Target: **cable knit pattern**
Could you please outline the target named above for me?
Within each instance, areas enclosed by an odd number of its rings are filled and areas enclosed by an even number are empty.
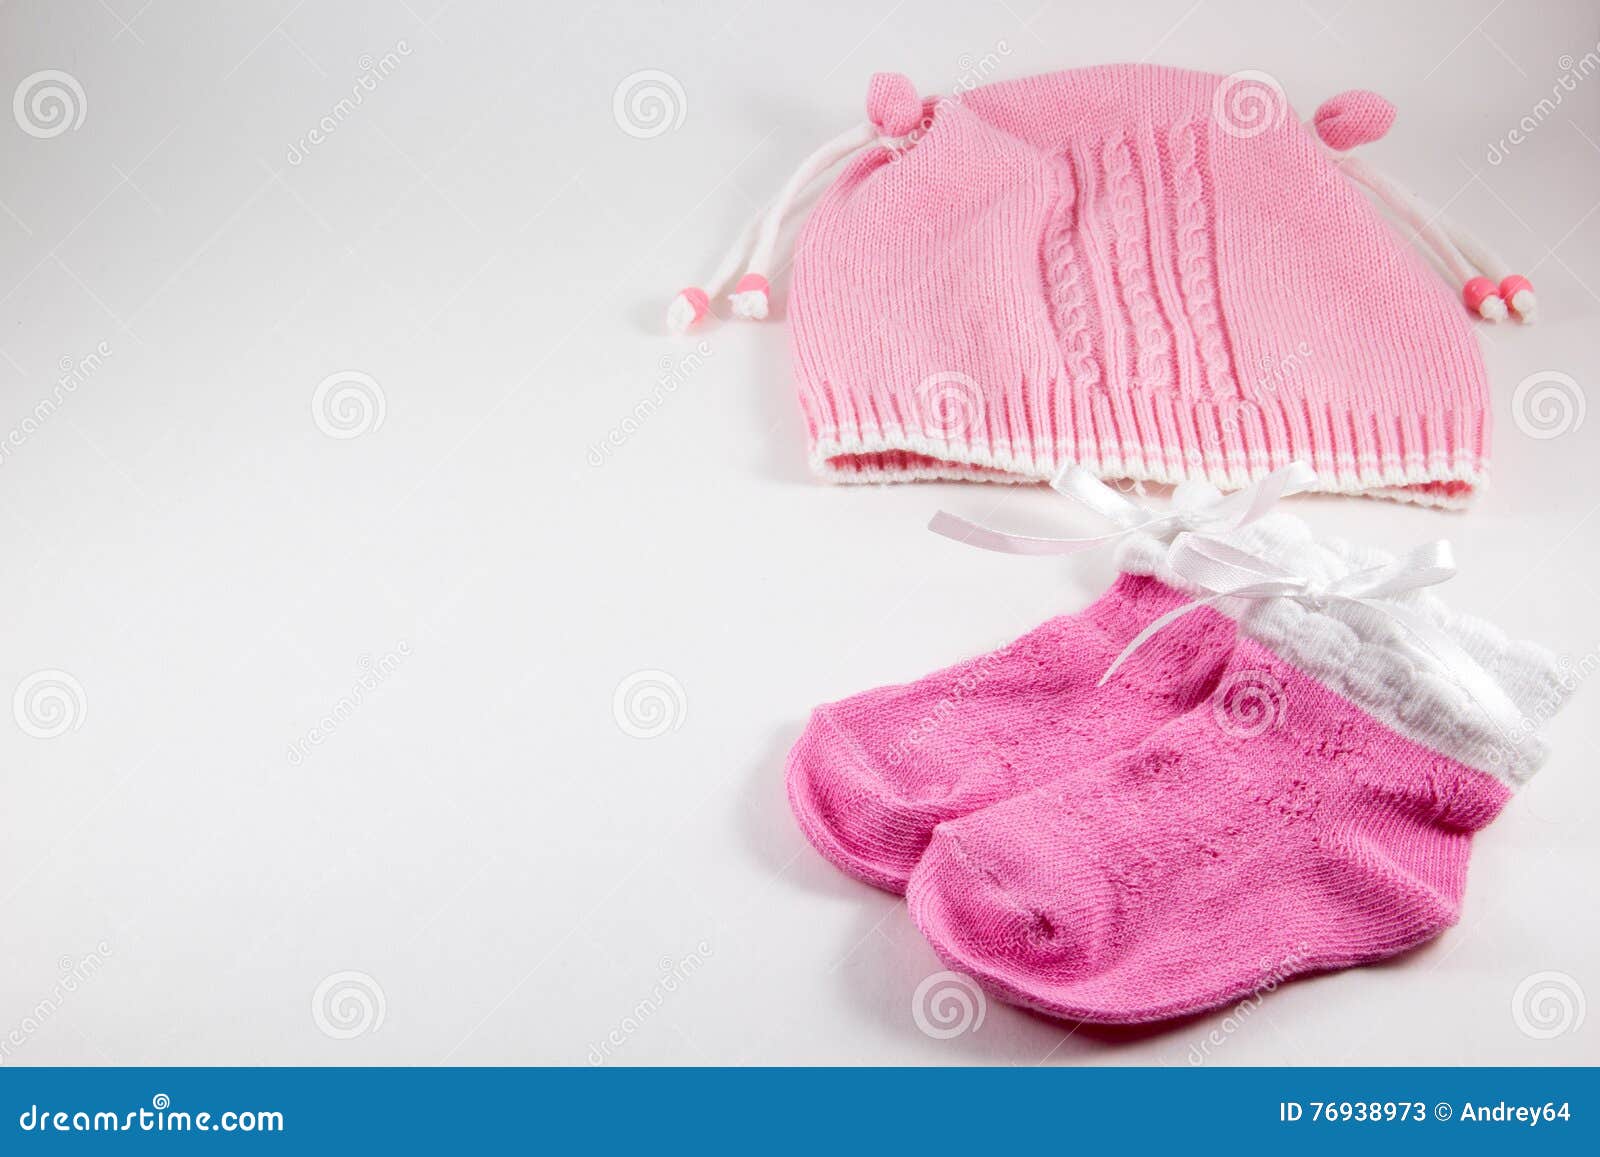
[[[1232,600],[1217,608],[1239,619],[1240,630],[1401,734],[1467,766],[1490,773],[1514,788],[1527,780],[1542,762],[1547,749],[1536,728],[1557,711],[1571,692],[1554,654],[1530,642],[1514,642],[1487,622],[1454,612],[1431,590],[1400,595],[1396,601],[1443,629],[1489,673],[1524,715],[1524,727],[1514,734],[1501,733],[1463,686],[1420,649],[1401,626],[1383,612],[1336,603],[1316,609],[1290,599]],[[1320,543],[1301,519],[1275,513],[1221,539],[1322,583],[1393,561],[1389,554],[1335,540]],[[1166,544],[1147,536],[1127,541],[1119,550],[1119,566],[1128,573],[1153,575],[1182,590],[1187,586],[1168,566]]]
[[[1190,319],[1206,369],[1209,394],[1214,399],[1232,394],[1232,381],[1218,315],[1211,266],[1211,237],[1204,197],[1201,149],[1202,122],[1191,122],[1174,127],[1171,134],[1172,161],[1177,197],[1178,257],[1182,287],[1189,309]]]
[[[1146,389],[1164,389],[1171,379],[1168,363],[1170,336],[1152,291],[1149,269],[1149,250],[1145,233],[1143,200],[1134,171],[1134,162],[1127,140],[1120,138],[1107,142],[1104,152],[1115,239],[1116,267],[1136,341],[1134,386]]]
[[[1151,65],[1119,65],[1050,74],[975,88],[952,100],[924,101],[926,127],[909,144],[859,153],[819,201],[799,240],[789,301],[795,370],[814,470],[836,482],[937,478],[1043,482],[1071,462],[1100,473],[1172,484],[1199,477],[1233,490],[1297,459],[1317,470],[1320,489],[1461,507],[1484,479],[1489,447],[1487,380],[1474,335],[1456,298],[1382,218],[1289,109],[1258,131],[1234,132],[1217,111],[1222,77]],[[970,384],[962,421],[921,401],[953,380]]]
[[[1080,266],[1075,256],[1076,210],[1076,186],[1070,176],[1070,167],[1063,161],[1066,172],[1055,213],[1045,235],[1044,255],[1051,312],[1074,390],[1086,392],[1099,385],[1101,375],[1090,337],[1085,293]]]

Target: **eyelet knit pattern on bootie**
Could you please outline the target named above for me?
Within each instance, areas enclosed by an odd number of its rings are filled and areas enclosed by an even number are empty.
[[[1207,697],[1225,661],[1235,635],[1232,620],[1209,610],[1196,612],[1161,634],[1103,687],[1095,686],[1116,654],[1150,622],[1187,601],[1185,596],[1154,577],[1123,575],[1095,604],[1080,614],[1057,617],[1002,649],[904,685],[881,688],[817,708],[787,761],[790,804],[805,835],[824,856],[850,874],[890,892],[902,892],[936,825],[1032,788],[1064,767],[1085,764],[1138,741]]]
[[[1475,703],[1413,648],[1391,620],[1359,608],[1346,613],[1270,600],[1240,616],[1238,642],[1210,700],[1154,732],[1138,746],[937,829],[907,888],[910,913],[943,960],[1006,1000],[1071,1019],[1108,1023],[1152,1021],[1204,1011],[1305,972],[1382,960],[1433,937],[1458,920],[1472,834],[1488,823],[1536,766],[1543,749],[1532,736],[1492,732]],[[1471,652],[1527,719],[1546,719],[1567,694],[1553,656],[1454,613],[1431,595],[1412,599],[1417,609]],[[1122,562],[1131,567],[1159,556],[1147,544],[1129,549]]]

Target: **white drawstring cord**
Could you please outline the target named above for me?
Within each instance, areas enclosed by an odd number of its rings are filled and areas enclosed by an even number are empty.
[[[1327,101],[1306,128],[1326,144],[1333,159],[1351,179],[1371,190],[1439,259],[1459,287],[1467,310],[1493,323],[1505,319],[1512,310],[1525,324],[1534,321],[1539,304],[1530,280],[1515,273],[1486,245],[1412,192],[1347,151],[1382,136],[1393,118],[1392,108],[1374,94],[1355,91]],[[711,300],[722,294],[749,252],[745,270],[728,297],[733,316],[758,320],[767,317],[774,260],[784,221],[805,189],[837,163],[875,141],[894,149],[900,138],[881,136],[879,128],[869,120],[851,128],[818,148],[800,164],[769,208],[749,224],[712,274],[706,290],[694,285],[681,290],[667,308],[669,330],[681,334],[708,316]],[[1349,116],[1355,124],[1339,122]]]
[[[758,320],[766,318],[769,306],[769,280],[779,238],[786,217],[807,187],[843,159],[880,139],[876,127],[865,121],[822,145],[802,162],[768,209],[751,223],[714,272],[706,289],[692,286],[680,291],[669,307],[667,317],[670,330],[681,334],[708,315],[711,300],[720,295],[743,263],[745,270],[729,296],[733,316]]]
[[[1371,190],[1440,258],[1460,288],[1466,308],[1488,321],[1497,322],[1508,317],[1508,305],[1525,324],[1534,321],[1538,303],[1529,280],[1512,272],[1508,266],[1474,235],[1397,182],[1379,172],[1365,160],[1347,153],[1335,155],[1335,161],[1351,178]]]
[[[1538,305],[1530,280],[1512,272],[1496,254],[1470,233],[1397,182],[1351,154],[1351,150],[1384,137],[1396,117],[1394,107],[1380,95],[1366,90],[1350,90],[1327,99],[1305,127],[1328,148],[1332,158],[1350,178],[1372,191],[1438,257],[1460,289],[1463,302],[1469,311],[1492,322],[1504,319],[1511,310],[1525,323],[1533,321]]]
[[[1337,158],[1337,162],[1351,178],[1369,189],[1436,254],[1446,267],[1455,283],[1466,295],[1467,307],[1485,320],[1496,322],[1506,319],[1508,309],[1490,284],[1490,292],[1484,293],[1479,272],[1457,248],[1450,236],[1441,225],[1439,213],[1413,192],[1379,172],[1362,158],[1346,154]],[[1466,294],[1467,286],[1473,287],[1473,293]]]
[[[1514,273],[1501,257],[1469,231],[1441,213],[1436,222],[1452,239],[1465,257],[1498,287],[1498,294],[1523,322],[1530,323],[1536,319],[1538,301],[1532,285],[1526,278]]]
[[[763,221],[744,276],[730,299],[735,316],[759,320],[767,317],[769,284],[768,279],[784,219],[798,197],[812,182],[840,161],[878,139],[877,128],[869,122],[862,122],[824,144],[803,161],[780,192]]]
[[[706,282],[708,288],[690,287],[679,292],[668,307],[667,320],[669,331],[681,335],[703,318],[709,310],[709,301],[722,293],[743,265],[764,216],[764,212],[755,216],[745,225],[734,243]]]

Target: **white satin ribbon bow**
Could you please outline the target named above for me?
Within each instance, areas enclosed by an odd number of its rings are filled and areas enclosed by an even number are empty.
[[[1102,686],[1125,660],[1160,630],[1188,613],[1230,598],[1251,599],[1290,598],[1322,611],[1335,604],[1358,605],[1379,612],[1400,627],[1483,711],[1489,723],[1510,741],[1522,728],[1523,714],[1497,682],[1453,637],[1413,609],[1392,601],[1396,595],[1439,584],[1454,576],[1456,569],[1450,544],[1444,539],[1425,544],[1388,563],[1356,571],[1325,583],[1288,571],[1266,559],[1212,538],[1187,532],[1179,534],[1168,549],[1167,562],[1172,571],[1186,586],[1205,592],[1201,597],[1156,619],[1129,643],[1100,679]]]
[[[1240,491],[1198,507],[1155,511],[1133,502],[1080,465],[1068,465],[1051,482],[1052,488],[1117,524],[1118,529],[1098,536],[1066,538],[1024,536],[989,529],[944,511],[936,513],[928,527],[936,533],[983,549],[1021,555],[1062,555],[1098,548],[1138,532],[1154,533],[1168,529],[1223,533],[1258,520],[1282,497],[1309,489],[1316,482],[1316,474],[1306,463],[1297,462],[1271,473]]]

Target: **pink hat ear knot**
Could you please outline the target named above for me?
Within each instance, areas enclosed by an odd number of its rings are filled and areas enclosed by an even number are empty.
[[[1335,151],[1343,152],[1382,138],[1392,125],[1396,115],[1395,107],[1378,93],[1362,90],[1351,90],[1329,98],[1316,111],[1312,120],[1317,134],[1325,144]]]
[[[902,74],[882,72],[871,77],[867,97],[867,117],[884,136],[896,138],[907,136],[919,128],[923,113],[922,102],[909,78]]]

